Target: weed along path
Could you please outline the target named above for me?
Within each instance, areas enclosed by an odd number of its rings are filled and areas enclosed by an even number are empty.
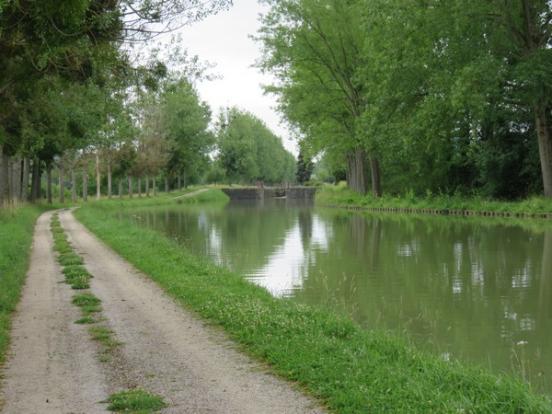
[[[226,414],[269,413],[323,413],[322,409],[312,400],[296,390],[288,383],[269,374],[259,365],[236,350],[234,345],[221,333],[205,324],[173,302],[157,285],[104,245],[73,217],[71,211],[65,211],[60,214],[60,221],[77,253],[83,257],[87,269],[92,274],[91,291],[102,302],[103,314],[121,345],[116,351],[122,355],[114,359],[119,363],[112,375],[125,377],[122,381],[137,386],[163,397],[168,406],[162,412],[171,413],[222,413]]]
[[[3,373],[3,391],[0,398],[4,400],[2,412],[8,414],[41,413],[105,413],[105,407],[97,403],[107,396],[108,386],[101,362],[96,358],[96,345],[90,341],[87,331],[73,322],[79,318],[79,312],[71,303],[74,292],[63,281],[61,270],[55,259],[53,251],[53,241],[49,225],[52,213],[45,213],[37,220],[32,248],[30,266],[21,301],[18,306],[13,322],[11,348],[7,364]]]

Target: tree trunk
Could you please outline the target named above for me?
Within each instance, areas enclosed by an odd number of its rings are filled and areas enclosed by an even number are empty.
[[[101,197],[101,181],[100,168],[100,164],[99,151],[96,151],[95,158],[96,179],[96,198],[98,201]]]
[[[535,108],[536,127],[537,131],[541,169],[543,181],[544,193],[545,197],[552,198],[552,123],[550,119],[550,109],[542,105]]]
[[[83,167],[83,175],[82,179],[83,185],[83,201],[86,202],[87,202],[88,196],[88,165],[85,161],[85,163]]]
[[[3,151],[2,145],[0,145],[0,207],[4,206],[4,205],[8,204],[9,200],[8,193],[9,195],[8,182],[8,175],[9,169],[8,162],[9,158]]]
[[[8,204],[10,204],[14,201],[13,198],[13,177],[12,162],[12,158],[8,156],[7,159],[6,166],[7,164],[7,176],[6,185],[7,183],[6,190],[7,188],[6,195],[6,199],[8,202]]]
[[[128,177],[128,194],[129,198],[131,198],[133,197],[132,186],[132,178],[129,174]]]
[[[111,160],[108,160],[107,163],[107,187],[108,185],[107,192],[108,198],[111,199],[112,197],[112,177],[111,164]]]
[[[366,158],[364,150],[360,149],[356,149],[347,155],[347,181],[348,185],[352,190],[361,194],[365,194],[367,192],[366,175],[366,170],[365,166]]]
[[[181,190],[182,189],[181,180],[181,174],[179,173],[177,177],[177,184],[178,190]]]
[[[53,200],[52,193],[52,167],[49,163],[47,166],[47,200],[48,204],[52,204]],[[61,192],[60,194],[60,202],[61,200]],[[61,184],[60,186],[60,190],[62,188]],[[61,177],[60,180],[61,182]]]
[[[156,194],[156,177],[153,177],[152,180],[152,194],[155,198]]]
[[[12,159],[11,185],[11,189],[12,201],[16,201],[20,200],[21,190],[21,172],[22,168],[20,159]]]
[[[62,205],[65,201],[65,197],[64,178],[65,180],[64,173],[64,167],[60,160],[59,173],[59,200]],[[48,164],[47,169],[48,172],[51,176],[51,168]]]
[[[137,181],[138,189],[138,197],[141,198],[142,194],[142,186],[141,177],[138,177]]]
[[[31,201],[34,202],[38,201],[41,195],[41,174],[40,161],[37,157],[33,161],[32,170],[31,193]]]
[[[123,192],[123,179],[119,179],[118,186],[118,194],[119,198],[122,198]]]
[[[169,193],[169,181],[168,177],[165,177],[164,183],[165,185],[165,193]]]
[[[150,195],[150,182],[149,175],[146,175],[145,180],[145,186],[146,196],[149,197]]]
[[[23,162],[22,174],[21,191],[21,198],[24,202],[28,201],[29,197],[29,159],[24,157]]]
[[[70,172],[71,178],[71,199],[73,203],[76,203],[77,201],[77,196],[76,179],[76,175],[74,167],[75,166],[71,166]]]
[[[372,190],[374,197],[378,198],[382,196],[381,181],[381,177],[380,166],[378,158],[373,155],[370,159],[371,180],[372,186]]]

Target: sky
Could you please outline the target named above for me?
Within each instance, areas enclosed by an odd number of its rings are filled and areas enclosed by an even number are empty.
[[[203,81],[197,85],[201,98],[209,104],[215,116],[222,107],[235,106],[249,111],[264,121],[271,130],[281,137],[285,147],[294,154],[297,155],[296,143],[290,139],[289,130],[276,110],[276,100],[274,96],[264,95],[262,85],[271,83],[271,76],[261,73],[259,69],[252,67],[261,54],[261,45],[248,37],[255,34],[260,26],[258,15],[267,9],[259,4],[256,0],[234,0],[234,4],[230,9],[208,17],[204,20],[179,30],[179,34],[190,55],[198,55],[200,59],[217,65],[212,71],[222,78],[211,81]]]

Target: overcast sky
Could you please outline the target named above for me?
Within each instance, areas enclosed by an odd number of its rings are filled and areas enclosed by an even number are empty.
[[[262,85],[270,83],[271,78],[252,66],[260,56],[260,46],[248,36],[256,33],[259,26],[258,15],[266,9],[254,0],[234,0],[234,4],[230,10],[221,12],[189,27],[185,27],[178,32],[182,37],[185,46],[191,55],[198,55],[201,59],[217,64],[213,71],[223,77],[221,79],[202,82],[197,85],[201,96],[211,107],[215,115],[221,107],[236,106],[248,110],[264,121],[271,130],[281,137],[286,148],[295,154],[297,153],[295,142],[291,141],[289,132],[285,125],[281,123],[280,115],[275,110],[276,102],[273,96],[263,94]]]

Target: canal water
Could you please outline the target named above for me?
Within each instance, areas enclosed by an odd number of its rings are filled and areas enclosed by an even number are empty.
[[[279,296],[318,306],[323,306],[348,315],[364,327],[382,329],[404,336],[420,347],[439,354],[443,359],[468,361],[498,372],[515,373],[528,381],[540,392],[552,395],[552,225],[544,221],[518,221],[486,218],[428,217],[408,215],[377,215],[290,205],[284,201],[264,204],[234,203],[224,207],[200,206],[192,207],[180,206],[133,211],[130,215],[137,223],[163,232],[191,250],[235,271]]]

